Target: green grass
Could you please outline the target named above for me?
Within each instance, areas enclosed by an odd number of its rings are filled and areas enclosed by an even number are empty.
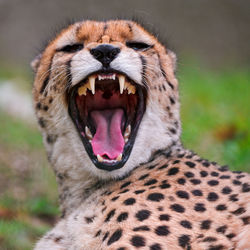
[[[203,157],[217,162],[222,165],[228,164],[232,170],[241,170],[250,172],[249,164],[250,156],[250,137],[249,133],[250,121],[249,92],[250,72],[244,69],[219,72],[201,70],[194,63],[183,65],[178,74],[180,85],[182,128],[183,127],[182,141],[186,147],[192,149]],[[45,152],[42,143],[42,138],[37,129],[7,115],[0,111],[0,195],[0,249],[23,250],[32,249],[34,242],[53,225],[58,214],[57,191],[54,174],[48,165]],[[15,72],[0,70],[0,79],[7,79],[15,77]],[[24,84],[24,89],[31,89]]]

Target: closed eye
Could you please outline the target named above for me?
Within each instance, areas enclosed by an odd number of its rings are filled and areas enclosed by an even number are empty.
[[[128,42],[126,43],[127,47],[131,48],[135,50],[142,50],[142,51],[153,47],[153,45],[150,45],[142,42],[138,42],[130,41],[132,42]]]
[[[57,50],[59,52],[73,53],[79,51],[84,48],[83,44],[74,44],[70,45],[67,45]]]

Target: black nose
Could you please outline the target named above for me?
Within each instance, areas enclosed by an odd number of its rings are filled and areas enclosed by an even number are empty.
[[[94,57],[96,59],[102,63],[104,67],[108,67],[112,60],[114,60],[117,55],[119,54],[120,50],[120,49],[111,45],[105,44],[104,44],[97,46],[97,47],[90,50],[90,52]]]

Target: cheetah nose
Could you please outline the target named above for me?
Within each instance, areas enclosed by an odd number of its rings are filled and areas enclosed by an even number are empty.
[[[117,47],[107,44],[103,44],[98,46],[97,47],[90,50],[90,52],[93,56],[96,59],[102,63],[105,68],[107,68],[109,65],[116,57],[120,52],[120,49]]]

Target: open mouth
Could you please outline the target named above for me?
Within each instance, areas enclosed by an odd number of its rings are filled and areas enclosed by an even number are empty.
[[[137,84],[124,74],[119,72],[94,72],[78,84],[70,91],[69,98],[69,113],[79,133],[79,135],[90,158],[97,168],[112,171],[121,168],[127,161],[132,150],[139,126],[145,110],[146,93],[145,88]]]

